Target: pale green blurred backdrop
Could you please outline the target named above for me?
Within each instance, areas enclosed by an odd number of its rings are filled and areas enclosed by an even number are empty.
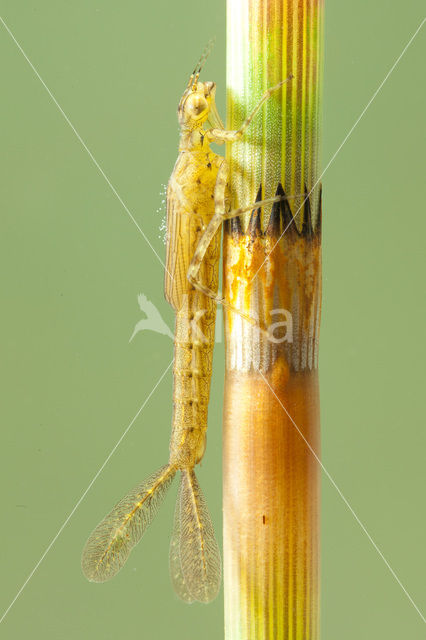
[[[129,342],[134,326],[143,317],[136,296],[144,292],[171,325],[173,315],[162,297],[163,268],[6,31],[0,24],[2,91],[0,102],[1,150],[2,401],[1,406],[1,612],[6,609],[169,363],[173,345],[168,337],[144,331]],[[321,349],[322,451],[324,464],[418,606],[424,609],[424,396],[425,327],[424,97],[426,32],[423,28],[324,177],[324,286]],[[158,253],[165,257],[160,228],[163,190],[176,158],[178,128],[175,110],[187,77],[207,40],[216,34],[217,42],[203,77],[218,81],[218,104],[224,114],[225,62],[225,2],[143,2],[135,0],[54,0],[30,1],[2,0],[0,13]],[[125,569],[108,585],[89,584],[80,572],[80,552],[90,530],[122,494],[167,460],[171,410],[171,376],[168,372],[2,623],[1,638],[54,640],[135,638],[167,640],[220,640],[223,636],[223,594],[212,604],[186,606],[176,599],[168,579],[168,549],[176,485]],[[415,639],[425,636],[422,620],[332,485],[324,475],[322,521],[322,640]],[[324,167],[422,20],[425,8],[421,0],[343,2],[326,0],[323,163]],[[217,531],[221,533],[221,408],[223,388],[223,344],[217,345],[207,453],[200,474]]]

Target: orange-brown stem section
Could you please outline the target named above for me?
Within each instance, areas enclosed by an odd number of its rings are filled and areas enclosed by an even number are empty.
[[[227,371],[224,416],[224,524],[225,610],[226,638],[246,640],[261,639],[273,640],[318,638],[318,544],[319,478],[317,462],[305,439],[319,456],[318,378],[316,372],[296,372],[286,375],[287,365],[278,358],[269,373],[265,374],[266,383],[261,373]]]

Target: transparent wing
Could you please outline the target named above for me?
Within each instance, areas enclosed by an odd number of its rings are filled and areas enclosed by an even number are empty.
[[[113,577],[122,567],[126,561],[133,547],[137,544],[156,513],[175,474],[175,470],[165,466],[136,487],[115,505],[113,509],[94,530],[88,539],[82,553],[82,569],[84,574],[90,581],[103,582]]]
[[[194,600],[206,603],[214,599],[217,595],[220,587],[221,575],[221,563],[220,554],[206,502],[193,470],[184,470],[182,476],[180,494],[180,559],[183,578],[190,594]]]
[[[173,531],[170,545],[169,562],[169,568],[172,585],[177,595],[185,602],[189,604],[193,602],[194,600],[190,593],[184,578],[182,570],[180,551],[181,535],[181,512],[182,478],[181,480],[178,492],[175,509]]]
[[[189,256],[188,237],[189,230],[187,223],[187,215],[182,210],[179,204],[178,195],[174,193],[170,182],[167,191],[167,221],[166,244],[166,257],[164,291],[166,299],[176,311],[181,308],[183,301],[183,296],[188,288],[188,282],[186,278],[190,260]]]

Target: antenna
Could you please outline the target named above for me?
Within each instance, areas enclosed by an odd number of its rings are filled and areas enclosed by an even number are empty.
[[[193,91],[198,80],[201,71],[214,45],[215,41],[215,37],[212,37],[207,44],[204,49],[202,54],[193,71],[190,77],[187,86],[188,90],[192,84]]]

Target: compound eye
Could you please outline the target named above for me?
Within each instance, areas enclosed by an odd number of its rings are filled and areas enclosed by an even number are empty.
[[[185,111],[191,116],[196,118],[203,114],[204,112],[208,111],[208,104],[206,99],[201,94],[195,93],[188,96],[185,105]]]

